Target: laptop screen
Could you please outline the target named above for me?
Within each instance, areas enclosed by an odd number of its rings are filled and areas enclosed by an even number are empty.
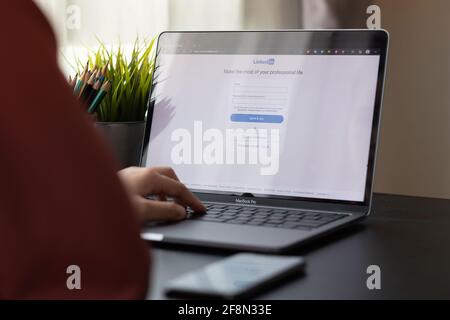
[[[194,191],[243,195],[323,199],[362,202],[365,198],[370,150],[372,136],[380,62],[380,49],[372,46],[341,44],[331,41],[314,41],[310,38],[295,39],[295,34],[266,35],[243,33],[247,38],[237,33],[231,35],[210,33],[196,34],[165,33],[160,37],[151,100],[149,135],[145,145],[146,155],[143,163],[147,166],[172,166],[181,181]]]

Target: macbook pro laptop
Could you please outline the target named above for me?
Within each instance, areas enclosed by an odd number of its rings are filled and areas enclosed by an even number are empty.
[[[189,209],[187,219],[176,223],[162,223],[144,227],[140,236],[150,241],[266,252],[284,251],[367,217],[370,211],[372,189],[389,34],[381,30],[342,30],[310,31],[291,30],[285,31],[207,32],[164,32],[159,37],[141,162],[142,166],[172,166],[181,181],[207,205],[207,213],[196,213]]]

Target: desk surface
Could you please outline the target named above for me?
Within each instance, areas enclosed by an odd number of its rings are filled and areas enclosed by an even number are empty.
[[[379,299],[450,298],[450,200],[445,200],[376,194],[374,198],[372,215],[363,222],[340,231],[294,251],[291,255],[302,255],[308,260],[305,274],[292,279],[257,296],[258,299]],[[152,249],[153,260],[152,285],[148,295],[149,299],[164,299],[163,288],[166,281],[180,274],[195,270],[214,261],[219,260],[233,253],[229,251],[158,245]],[[366,286],[367,273],[366,268],[373,263],[381,267],[381,290],[368,290]]]

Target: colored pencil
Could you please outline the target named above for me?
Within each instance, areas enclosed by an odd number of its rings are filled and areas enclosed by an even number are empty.
[[[111,83],[108,81],[106,81],[102,86],[100,90],[90,106],[88,110],[89,113],[93,113],[96,112],[97,109],[108,92],[110,91],[111,87]]]
[[[106,95],[108,94],[112,87],[111,82],[106,79],[107,72],[110,61],[109,61],[102,67],[94,66],[93,70],[89,70],[89,61],[80,75],[76,74],[75,78],[69,77],[69,83],[73,89],[74,94],[77,98],[82,100],[88,107],[88,112],[92,114],[95,113]]]
[[[72,90],[74,90],[75,86],[77,82],[78,75],[77,73],[73,79],[70,75],[69,78],[69,85]]]
[[[82,73],[81,73],[79,78],[76,83],[74,90],[74,95],[78,97],[79,97],[80,92],[84,84],[84,80],[87,73],[88,73],[89,67],[89,62],[87,62],[87,63]]]
[[[81,98],[84,101],[88,101],[88,99],[90,96],[93,90],[93,86],[95,81],[96,81],[96,77],[95,73],[93,73],[87,82],[85,87],[82,93]]]
[[[90,94],[87,98],[86,102],[88,106],[90,106],[94,100],[98,93],[102,85],[103,80],[97,79],[94,84],[92,88],[92,90]]]
[[[82,85],[78,93],[78,98],[82,98],[81,97],[86,87],[87,83],[92,75],[92,72],[88,70],[83,76],[82,81]]]
[[[109,59],[106,64],[104,66],[101,71],[101,73],[105,78],[106,76],[107,71],[109,64]]]

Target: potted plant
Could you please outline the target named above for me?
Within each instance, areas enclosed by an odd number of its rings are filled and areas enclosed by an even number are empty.
[[[90,69],[104,70],[104,77],[111,83],[111,88],[96,110],[96,126],[102,133],[110,144],[122,167],[139,165],[140,154],[143,142],[148,98],[152,83],[152,76],[155,62],[153,48],[155,40],[149,42],[136,40],[131,55],[127,58],[121,45],[116,49],[107,50],[106,46],[101,43],[98,50],[89,54],[88,59],[88,65]],[[84,65],[78,60],[78,74],[82,73]]]

